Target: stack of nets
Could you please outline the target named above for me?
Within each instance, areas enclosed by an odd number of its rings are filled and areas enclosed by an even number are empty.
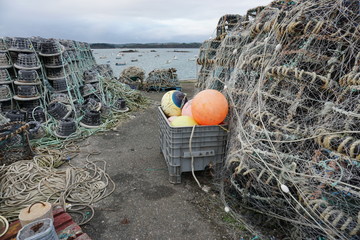
[[[141,68],[134,66],[126,68],[125,68],[120,75],[119,80],[121,82],[129,85],[135,88],[136,89],[140,89],[143,87],[143,83],[145,76],[145,71]]]
[[[178,71],[174,68],[170,68],[166,69],[156,69],[150,72],[149,73],[147,78],[146,79],[145,84],[147,89],[155,88],[155,89],[176,87],[180,86],[180,84],[176,71]]]
[[[256,211],[260,222],[272,223],[271,228],[275,228],[289,239],[316,239],[325,236],[331,239],[359,239],[360,231],[360,41],[360,1],[326,0],[303,0],[301,1],[274,1],[270,5],[249,10],[246,16],[228,16],[231,21],[226,21],[226,15],[219,22],[217,37],[204,43],[201,49],[198,63],[202,65],[198,81],[198,87],[218,89],[227,95],[231,106],[231,128],[223,187],[224,199],[234,215],[238,218],[244,208]]]
[[[24,122],[11,122],[0,125],[0,166],[4,165],[8,165],[14,162],[25,159],[32,159],[32,151],[30,147],[28,139],[27,130],[29,129],[29,125]]]

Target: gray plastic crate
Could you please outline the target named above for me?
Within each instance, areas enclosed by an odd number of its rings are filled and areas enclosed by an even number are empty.
[[[189,147],[189,143],[193,127],[172,127],[160,107],[158,107],[158,111],[160,140],[160,149],[163,154],[169,170],[169,179],[171,183],[181,183],[181,174],[184,172],[191,172],[192,167],[191,160],[191,155]],[[191,148],[194,159],[194,170],[199,171],[204,170],[207,166],[212,165],[216,170],[222,167],[226,148],[227,136],[227,124],[222,125],[204,126],[196,126],[193,135]]]

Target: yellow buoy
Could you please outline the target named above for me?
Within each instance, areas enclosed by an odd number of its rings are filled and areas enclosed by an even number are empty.
[[[171,122],[171,126],[176,127],[185,127],[197,125],[197,123],[192,117],[186,116],[180,116],[178,117]]]
[[[181,114],[181,109],[186,102],[187,101],[186,96],[185,94],[181,92],[176,90],[172,90],[164,94],[161,101],[161,107],[163,111],[168,117],[175,116],[180,116]]]

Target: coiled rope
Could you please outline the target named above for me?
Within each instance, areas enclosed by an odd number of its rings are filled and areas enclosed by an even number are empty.
[[[0,167],[0,213],[10,221],[17,219],[20,210],[37,201],[46,201],[54,204],[58,204],[66,208],[66,206],[77,206],[81,205],[86,206],[93,210],[91,205],[110,195],[115,190],[115,183],[106,172],[106,162],[101,160],[90,161],[88,157],[97,153],[92,153],[87,156],[85,166],[83,167],[68,166],[64,169],[56,169],[52,167],[43,166],[42,161],[36,158],[32,161],[19,161],[7,166]]]

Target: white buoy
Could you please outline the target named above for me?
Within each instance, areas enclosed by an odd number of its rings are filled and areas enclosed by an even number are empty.
[[[281,185],[281,190],[286,193],[289,193],[289,189],[286,185],[282,184]]]
[[[230,210],[230,209],[227,205],[224,209],[227,214]]]
[[[277,44],[279,45],[276,45],[275,51],[280,51],[282,49],[282,45],[281,44]]]

